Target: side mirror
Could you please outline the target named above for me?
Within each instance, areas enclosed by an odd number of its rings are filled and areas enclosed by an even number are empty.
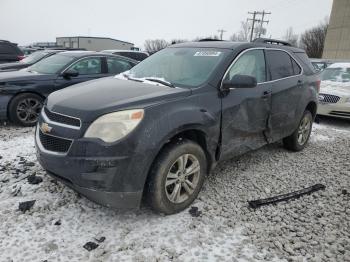
[[[222,85],[222,89],[224,90],[228,90],[231,88],[253,88],[257,86],[257,82],[256,78],[248,75],[238,75],[240,74],[233,76],[234,77],[230,80],[224,80]]]
[[[66,70],[66,71],[62,73],[62,76],[67,79],[70,79],[72,77],[77,77],[79,74],[79,72],[73,69],[70,69]]]

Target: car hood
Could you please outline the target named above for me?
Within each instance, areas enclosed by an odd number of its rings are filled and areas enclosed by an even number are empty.
[[[3,83],[15,82],[20,81],[18,82],[27,81],[40,81],[49,80],[53,79],[57,77],[56,75],[42,74],[31,72],[24,70],[21,70],[17,71],[3,71],[5,72],[0,71],[0,82]]]
[[[322,81],[321,84],[320,93],[328,94],[333,95],[339,96],[341,97],[346,96],[350,96],[350,82],[345,83],[329,81]]]
[[[90,81],[75,85],[53,93],[48,97],[47,104],[47,108],[52,111],[63,114],[80,118],[84,122],[90,122],[103,114],[131,108],[145,108],[149,106],[169,100],[191,95],[191,90],[184,88],[173,88],[165,86],[149,84],[128,80],[122,80],[111,77],[101,79]]]

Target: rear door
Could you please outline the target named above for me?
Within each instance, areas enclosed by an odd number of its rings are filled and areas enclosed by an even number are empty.
[[[294,131],[295,125],[299,120],[298,117],[298,107],[303,90],[305,80],[302,74],[302,68],[290,54],[284,50],[274,49],[265,49],[266,57],[272,89],[271,114],[269,121],[269,129],[267,133],[268,136],[271,141],[276,141],[289,135]]]
[[[237,74],[254,76],[257,80],[258,85],[254,88],[236,88],[231,90],[222,100],[222,158],[228,158],[259,148],[267,143],[264,135],[267,125],[267,120],[269,115],[271,103],[271,87],[270,83],[266,83],[267,75],[264,53],[263,49],[251,49],[243,53],[238,57],[226,74],[225,78],[229,79]]]
[[[100,78],[105,77],[109,75],[107,71],[104,57],[99,57],[93,56],[95,57],[91,57],[83,58],[75,62],[62,72],[62,73],[67,70],[73,70],[78,71],[79,75],[75,77],[66,78],[61,75],[59,75],[55,83],[56,87],[56,90],[69,86],[83,82]]]

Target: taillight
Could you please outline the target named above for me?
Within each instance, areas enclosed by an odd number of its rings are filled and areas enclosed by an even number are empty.
[[[21,60],[25,58],[25,56],[21,55],[19,57],[18,55],[18,60]]]
[[[317,92],[319,93],[320,91],[321,80],[317,80],[316,83]]]

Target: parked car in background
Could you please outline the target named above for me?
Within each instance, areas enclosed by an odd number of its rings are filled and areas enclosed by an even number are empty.
[[[311,62],[317,72],[323,71],[323,70],[335,62],[330,61],[332,60],[326,59],[310,59]]]
[[[20,61],[21,60],[25,57],[23,53],[16,44],[9,41],[4,40],[0,40],[0,64],[3,63]]]
[[[127,58],[103,53],[87,51],[70,51],[58,53],[42,60],[27,68],[15,71],[0,72],[0,119],[4,120],[8,119],[17,124],[24,126],[33,126],[36,122],[44,100],[51,92],[79,83],[86,81],[118,74],[132,68],[138,62]]]
[[[0,72],[6,70],[17,70],[28,67],[36,63],[41,60],[57,53],[62,52],[62,50],[45,50],[41,51],[37,51],[29,55],[20,61],[18,62],[6,63],[0,64]]]
[[[117,208],[139,207],[142,199],[146,200],[155,211],[167,214],[179,212],[189,206],[196,198],[208,173],[218,162],[282,139],[286,148],[293,151],[301,151],[308,142],[317,108],[318,92],[320,81],[304,51],[297,48],[256,41],[252,43],[237,43],[222,41],[176,44],[156,53],[126,72],[117,76],[84,83],[52,93],[48,98],[39,118],[36,130],[36,145],[39,162],[49,174],[94,201],[107,206]]]
[[[100,52],[107,53],[123,56],[133,59],[137,61],[142,61],[148,57],[149,57],[149,54],[147,52],[131,50],[104,50]]]
[[[43,50],[43,48],[39,48],[23,47],[19,47],[25,56],[28,56],[33,53],[40,50]]]
[[[323,71],[321,75],[322,79],[320,92],[319,97],[319,101],[318,114],[323,115],[341,118],[350,119],[350,63],[334,63]]]

